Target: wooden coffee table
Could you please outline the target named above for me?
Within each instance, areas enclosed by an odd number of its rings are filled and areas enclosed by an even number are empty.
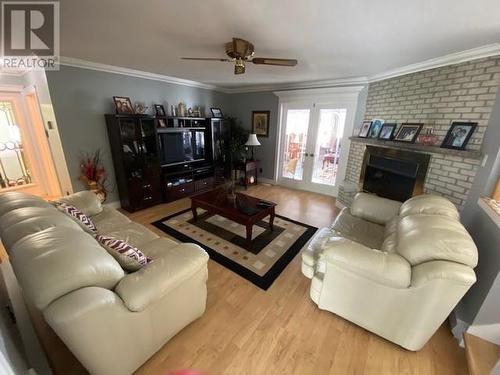
[[[201,208],[205,210],[210,214],[217,214],[246,227],[246,241],[245,248],[250,249],[251,245],[253,224],[254,225],[266,217],[270,215],[269,223],[269,227],[272,232],[273,228],[273,223],[275,215],[275,208],[276,204],[271,202],[266,201],[240,193],[236,193],[236,202],[234,204],[227,199],[227,195],[223,189],[217,189],[191,197],[191,208],[194,221],[198,220],[197,208]],[[267,208],[258,205],[261,201],[268,204]]]

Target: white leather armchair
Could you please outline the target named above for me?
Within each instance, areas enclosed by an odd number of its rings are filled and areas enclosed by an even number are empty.
[[[330,228],[323,228],[318,232],[302,255],[302,273],[311,280],[310,295],[319,308],[330,311],[409,350],[421,349],[476,280],[473,269],[477,264],[477,250],[471,238],[459,221],[459,215],[453,204],[444,198],[431,195],[421,195],[402,203],[359,192],[351,207],[343,209]]]
[[[116,210],[103,207],[92,192],[81,192],[64,198],[65,202],[74,205],[92,218],[99,232],[125,240],[138,247],[152,261],[136,272],[128,273],[123,270],[117,261],[74,221],[51,205],[41,199],[21,193],[0,193],[0,237],[9,254],[9,259],[27,302],[41,311],[47,322],[90,373],[98,375],[123,375],[132,373],[179,331],[204,313],[207,293],[206,284],[208,255],[196,244],[179,244],[166,238],[161,238],[145,227],[133,222]]]

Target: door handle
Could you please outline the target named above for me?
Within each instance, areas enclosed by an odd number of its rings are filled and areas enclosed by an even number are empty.
[[[308,157],[310,155],[307,153],[305,153],[305,156]]]
[[[310,157],[314,157],[314,153],[313,155],[311,152]]]

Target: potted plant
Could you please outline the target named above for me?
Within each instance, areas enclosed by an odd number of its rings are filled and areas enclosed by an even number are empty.
[[[229,125],[229,134],[230,132],[228,152],[229,153],[230,175],[230,179],[225,185],[226,192],[229,200],[234,202],[236,197],[235,192],[236,181],[235,180],[235,163],[243,158],[246,150],[245,143],[248,137],[248,131],[243,128],[240,121],[234,117],[227,117],[226,119]]]

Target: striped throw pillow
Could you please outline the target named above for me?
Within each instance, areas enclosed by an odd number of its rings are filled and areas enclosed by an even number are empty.
[[[96,235],[95,238],[118,262],[123,268],[129,271],[136,271],[138,270],[151,261],[151,260],[144,255],[140,250],[124,241],[110,236],[102,235]]]
[[[55,202],[56,207],[62,212],[63,212],[73,219],[76,222],[87,232],[93,234],[97,234],[97,228],[95,224],[90,217],[84,214],[84,213],[74,206],[66,203],[60,202]]]

